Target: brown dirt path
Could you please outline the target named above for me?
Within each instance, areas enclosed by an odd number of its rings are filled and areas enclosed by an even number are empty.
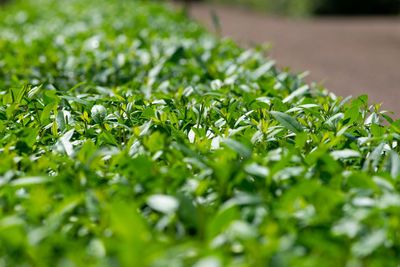
[[[384,18],[316,18],[308,20],[289,20],[285,18],[267,16],[236,8],[209,5],[196,3],[192,7],[190,12],[193,17],[212,29],[211,10],[215,11],[221,23],[223,35],[231,37],[246,46],[268,42],[272,43],[271,57],[275,59],[281,67],[290,66],[293,72],[312,71],[307,81],[324,81],[324,85],[337,95],[342,96],[368,94],[374,103],[383,103],[383,109],[394,111],[397,119],[400,114],[400,17]]]

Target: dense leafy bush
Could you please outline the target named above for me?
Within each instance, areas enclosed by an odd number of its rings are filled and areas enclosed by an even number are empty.
[[[276,70],[273,61],[264,59],[262,49],[245,51],[228,40],[216,39],[182,15],[167,10],[162,6],[131,1],[91,0],[27,0],[14,3],[0,12],[0,265],[59,266],[183,266],[195,264],[199,266],[345,266],[396,266],[400,259],[400,226],[399,159],[400,121],[394,122],[376,105],[369,105],[367,96],[344,100],[301,81],[302,76]]]

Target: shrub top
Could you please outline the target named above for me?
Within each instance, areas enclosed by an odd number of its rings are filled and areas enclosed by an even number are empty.
[[[112,0],[27,0],[14,3],[0,10],[0,260],[5,265],[22,265],[53,266],[58,265],[153,266],[259,266],[339,266],[359,264],[363,266],[395,266],[399,261],[400,193],[399,188],[400,159],[399,155],[400,121],[395,122],[364,96],[343,99],[302,81],[302,76],[277,70],[273,61],[265,59],[262,48],[246,51],[230,41],[213,37],[195,23],[161,5],[134,1]]]

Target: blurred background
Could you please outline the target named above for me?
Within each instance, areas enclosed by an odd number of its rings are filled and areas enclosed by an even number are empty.
[[[299,16],[322,15],[351,15],[392,14],[399,14],[400,10],[400,0],[209,0],[209,2],[217,2],[227,4],[234,4],[257,9],[260,11],[265,11],[271,13],[283,15]]]
[[[368,94],[373,103],[383,103],[382,109],[395,111],[395,118],[400,118],[400,0],[184,0],[170,1],[178,9],[185,7],[188,11],[191,17],[220,34],[234,39],[243,46],[248,48],[267,43],[271,45],[269,56],[276,60],[278,66],[283,69],[290,66],[290,71],[296,73],[310,71],[310,75],[306,78],[306,82],[317,82],[320,86],[325,87],[338,96],[344,97],[351,95],[355,97],[362,94]],[[0,4],[9,1],[0,0]],[[169,0],[154,0],[164,2]]]
[[[381,110],[390,110],[395,112],[394,118],[399,118],[400,112],[400,0],[191,0],[185,0],[191,16],[210,28],[218,31],[221,35],[233,38],[244,46],[249,47],[265,43],[271,43],[270,56],[276,60],[278,66],[282,68],[291,67],[291,71],[297,73],[310,70],[310,75],[306,78],[307,82],[319,82],[338,96],[344,97],[351,95],[355,97],[362,94],[368,94],[373,103],[383,103]]]

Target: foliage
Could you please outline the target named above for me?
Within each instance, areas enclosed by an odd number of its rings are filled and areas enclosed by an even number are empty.
[[[397,266],[400,259],[400,196],[399,187],[400,161],[398,142],[400,138],[400,121],[393,122],[386,112],[379,111],[379,105],[369,105],[367,96],[343,100],[313,85],[305,85],[301,76],[277,70],[273,61],[265,59],[263,49],[245,51],[230,41],[213,37],[195,23],[161,5],[121,0],[72,0],[60,2],[53,0],[26,0],[13,3],[0,12],[0,170],[0,266],[21,266],[257,266]]]

